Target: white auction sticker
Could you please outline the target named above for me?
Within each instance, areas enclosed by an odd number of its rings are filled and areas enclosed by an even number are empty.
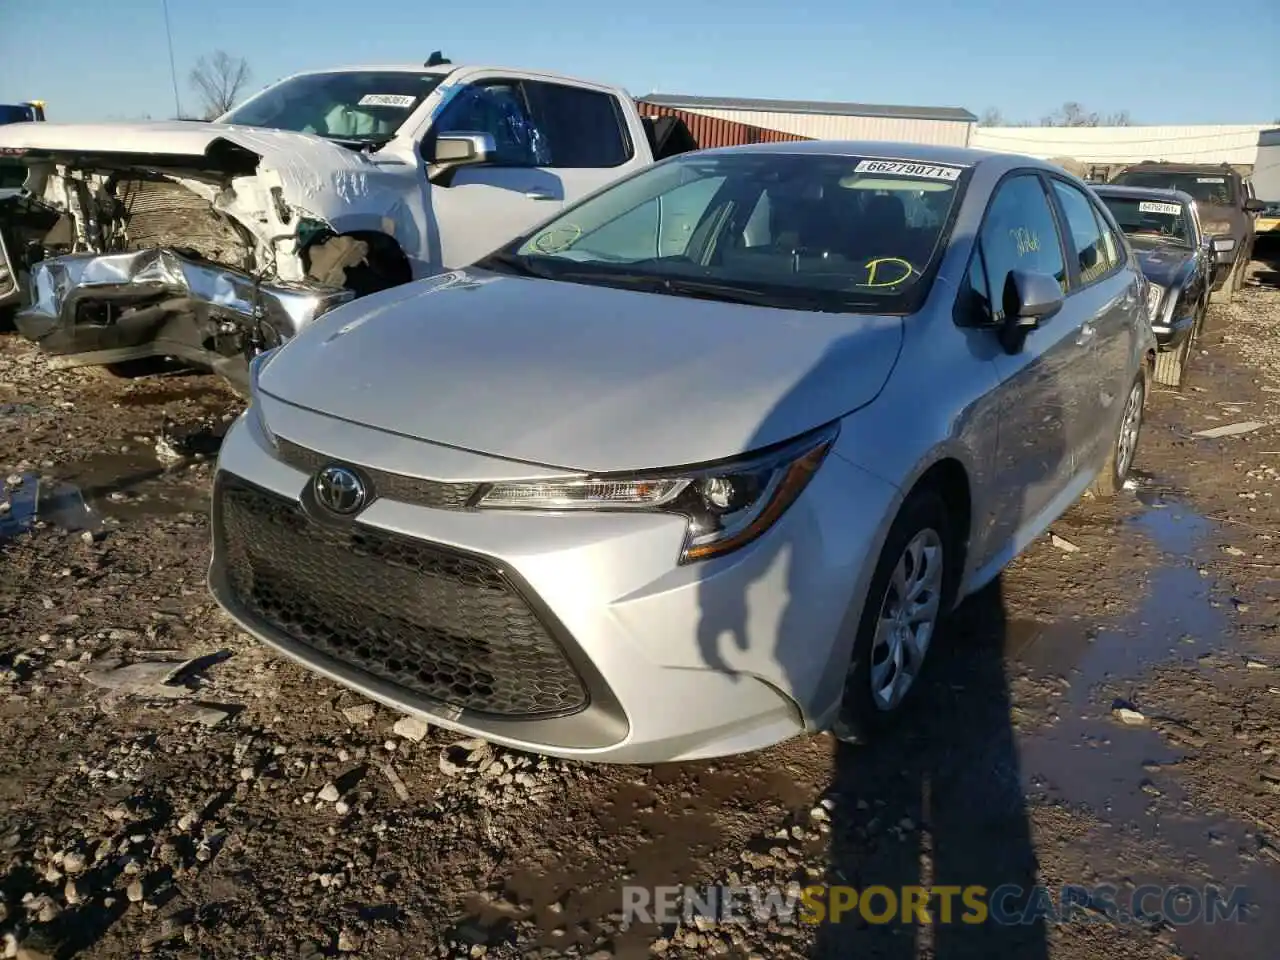
[[[1139,213],[1147,213],[1164,214],[1178,216],[1182,215],[1182,209],[1180,205],[1171,203],[1148,201],[1141,201],[1139,204]]]
[[[1225,183],[1225,178],[1221,177],[1197,177],[1197,183],[1219,183],[1217,184]]]
[[[961,172],[960,168],[900,161],[882,160],[861,160],[854,169],[857,173],[876,173],[953,181],[958,179]]]
[[[368,94],[360,99],[357,106],[374,106],[393,107],[405,109],[412,107],[416,101],[415,97],[407,95],[379,94]]]

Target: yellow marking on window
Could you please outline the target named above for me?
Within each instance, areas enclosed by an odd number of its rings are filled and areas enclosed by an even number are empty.
[[[909,278],[913,269],[912,264],[904,259],[896,257],[883,257],[868,261],[865,265],[868,275],[867,281],[863,286],[874,287],[887,287],[894,286],[903,282]],[[886,263],[892,263],[900,265],[904,271],[902,275],[894,279],[878,282],[876,279],[880,266]]]

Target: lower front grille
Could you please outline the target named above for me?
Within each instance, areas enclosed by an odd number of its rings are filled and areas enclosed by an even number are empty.
[[[226,585],[238,605],[261,624],[321,654],[442,704],[503,719],[531,719],[567,715],[584,709],[590,700],[585,686],[563,649],[508,576],[488,559],[357,524],[329,525],[312,520],[298,504],[222,473],[215,486],[215,534]]]

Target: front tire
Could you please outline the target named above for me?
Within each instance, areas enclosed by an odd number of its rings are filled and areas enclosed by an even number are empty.
[[[1129,391],[1116,435],[1106,462],[1091,486],[1089,491],[1097,498],[1109,498],[1115,496],[1123,489],[1135,457],[1141,430],[1146,394],[1146,386],[1143,374],[1139,373]]]
[[[918,685],[919,674],[955,591],[954,534],[950,515],[940,494],[930,487],[913,492],[902,507],[889,532],[869,586],[846,679],[840,713],[834,731],[837,738],[848,743],[863,743],[889,727],[901,714],[901,706]]]

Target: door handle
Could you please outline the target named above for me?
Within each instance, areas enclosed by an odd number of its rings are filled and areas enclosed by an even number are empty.
[[[1083,345],[1087,343],[1093,338],[1096,333],[1096,328],[1090,323],[1085,323],[1080,330],[1076,340],[1076,345]]]
[[[528,198],[534,200],[553,200],[557,199],[555,195],[549,192],[537,188],[526,190],[524,195]]]

